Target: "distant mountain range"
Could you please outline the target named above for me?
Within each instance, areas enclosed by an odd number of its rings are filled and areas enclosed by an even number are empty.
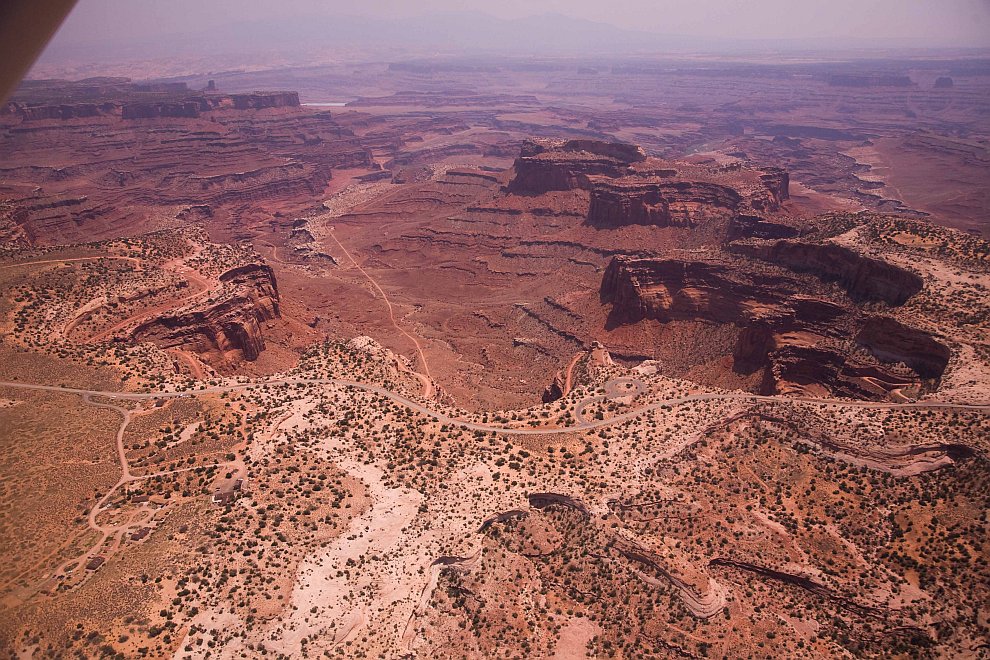
[[[447,12],[400,19],[386,19],[347,15],[333,16],[288,17],[272,21],[243,21],[181,33],[132,35],[122,28],[121,33],[73,40],[55,39],[50,48],[50,54],[96,52],[139,49],[145,55],[194,47],[197,52],[278,49],[297,50],[338,46],[376,51],[413,50],[428,52],[492,52],[546,54],[582,54],[590,51],[620,53],[690,48],[698,45],[695,38],[659,35],[556,14],[546,14],[519,19],[506,20],[475,12]]]
[[[289,16],[273,20],[220,23],[182,32],[162,33],[128,29],[126,18],[82,38],[56,37],[42,59],[95,58],[129,60],[172,56],[277,52],[290,57],[337,49],[386,58],[397,54],[423,56],[466,54],[506,55],[550,55],[621,56],[664,53],[724,53],[764,50],[786,51],[869,48],[905,48],[913,45],[899,40],[820,39],[780,40],[734,39],[663,34],[619,28],[613,25],[557,14],[544,14],[518,19],[502,19],[478,12],[463,11],[390,19],[345,15]]]

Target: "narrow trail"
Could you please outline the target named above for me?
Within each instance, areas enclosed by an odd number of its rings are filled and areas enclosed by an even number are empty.
[[[162,270],[168,271],[174,268],[192,285],[193,291],[182,297],[137,313],[97,333],[89,338],[87,342],[99,342],[130,325],[139,323],[151,317],[182,307],[196,299],[207,295],[212,291],[212,286],[209,280],[201,275],[197,270],[184,264],[184,262],[199,255],[203,248],[199,247],[189,256],[178,258],[162,264]]]
[[[727,401],[787,405],[806,404],[847,408],[865,408],[879,410],[910,410],[939,409],[990,414],[990,403],[969,404],[935,401],[899,403],[804,397],[768,396],[737,392],[691,394],[674,398],[658,400],[604,419],[582,420],[583,409],[589,405],[606,400],[640,396],[647,391],[646,384],[636,378],[623,377],[607,382],[604,395],[590,396],[576,403],[577,424],[566,427],[503,427],[473,422],[452,416],[382,387],[353,381],[329,378],[316,379],[288,378],[205,387],[191,391],[121,392],[95,390],[0,380],[0,387],[35,391],[54,392],[81,395],[84,404],[116,411],[122,417],[115,436],[115,446],[121,474],[116,484],[100,497],[89,511],[87,529],[99,535],[98,541],[82,554],[63,563],[33,586],[22,589],[18,599],[29,598],[40,589],[47,580],[72,566],[74,571],[107,548],[110,557],[120,548],[128,531],[135,524],[136,512],[119,524],[100,524],[98,517],[114,494],[126,484],[156,477],[202,469],[230,467],[239,472],[245,468],[240,460],[165,470],[144,474],[133,474],[126,455],[123,439],[132,417],[147,411],[129,409],[112,401],[145,401],[191,397],[272,386],[329,385],[359,390],[384,397],[415,412],[431,417],[439,422],[469,430],[514,435],[564,435],[612,426],[627,422],[647,413],[689,403]],[[4,590],[23,576],[22,573],[4,586]],[[93,397],[106,397],[110,402],[93,401]],[[139,524],[149,523],[153,517],[145,517]],[[70,545],[64,543],[58,551]]]
[[[145,310],[126,318],[110,327],[100,331],[85,340],[88,343],[95,343],[103,340],[130,325],[135,325],[153,316],[162,314],[171,310],[176,309],[186,304],[196,298],[200,297],[209,292],[209,289],[204,289],[195,292],[188,296],[174,300],[165,305],[161,305]]]
[[[393,307],[388,297],[376,280],[361,267],[351,254],[337,238],[333,230],[328,228],[327,235],[333,240],[354,266],[368,280],[381,296],[387,307],[389,318],[393,327],[410,340],[415,345],[424,373],[411,372],[421,380],[423,387],[423,398],[432,398],[434,391],[433,380],[425,354],[420,343],[416,337],[402,328],[395,318]]]
[[[0,265],[0,269],[6,269],[24,266],[77,262],[88,261],[97,261],[102,259],[113,260],[122,260],[129,261],[141,266],[141,260],[135,257],[118,256],[108,255],[93,255],[95,256],[85,257],[41,260]]]
[[[300,264],[293,263],[285,261],[278,256],[278,246],[266,240],[260,240],[257,242],[270,248],[271,248],[271,256],[267,258],[281,265],[288,266],[300,266]]]
[[[569,364],[566,372],[566,376],[563,393],[563,396],[567,396],[572,390],[573,375],[573,371],[576,365],[585,352],[578,352],[573,358]]]
[[[203,369],[201,364],[197,358],[188,351],[180,349],[174,349],[173,351],[175,355],[185,363],[187,364],[194,379],[199,380],[205,380],[207,376]]]
[[[56,569],[32,586],[25,589],[22,599],[26,600],[39,590],[49,577],[63,573],[71,566],[79,568],[108,548],[107,558],[117,552],[131,528],[148,524],[154,517],[154,512],[144,509],[131,512],[121,524],[100,524],[98,518],[107,503],[120,488],[132,483],[163,476],[183,473],[200,469],[232,467],[235,472],[242,473],[245,469],[242,461],[238,459],[206,465],[199,465],[140,474],[132,474],[124,445],[124,434],[134,415],[144,414],[149,411],[136,411],[114,404],[94,401],[91,397],[108,395],[95,392],[78,393],[85,405],[112,410],[121,415],[121,421],[115,434],[115,450],[121,473],[117,482],[101,497],[90,508],[87,518],[87,530],[99,534],[98,540],[82,554],[62,562]],[[54,550],[32,566],[1,585],[0,591],[6,591],[9,587],[65,549],[77,540],[81,532],[76,532]]]
[[[638,379],[627,377],[617,377],[605,383],[605,393],[601,395],[589,396],[579,402],[574,409],[573,416],[579,422],[587,423],[591,421],[585,417],[584,411],[588,406],[609,400],[627,397],[635,397],[647,391],[644,383]]]
[[[87,405],[113,410],[122,415],[122,420],[115,435],[115,446],[121,469],[121,476],[116,486],[111,489],[98,506],[93,508],[90,513],[91,523],[95,520],[94,511],[99,509],[113,491],[131,478],[129,467],[123,442],[125,431],[131,420],[132,410],[110,403],[93,402],[91,394],[83,394],[82,399]],[[99,529],[95,524],[90,524],[95,529]]]
[[[760,395],[741,392],[703,393],[658,400],[639,407],[601,420],[595,419],[564,427],[505,427],[468,421],[429,407],[420,402],[382,387],[350,380],[330,378],[282,378],[278,379],[206,387],[187,391],[123,392],[94,390],[11,381],[0,381],[0,387],[40,391],[58,392],[105,397],[120,400],[143,401],[159,399],[182,398],[227,392],[242,391],[268,386],[293,385],[332,385],[355,389],[382,396],[398,404],[443,423],[474,431],[491,432],[509,435],[531,435],[566,434],[597,429],[630,421],[646,413],[691,402],[732,401],[761,402],[786,405],[805,404],[881,410],[942,409],[990,414],[990,403],[967,404],[937,401],[922,401],[906,403],[896,403],[824,398]],[[606,397],[620,398],[635,395],[645,390],[645,384],[633,378],[624,377],[615,379],[606,385]],[[577,402],[581,408],[601,400],[600,395]],[[619,384],[631,389],[616,389]]]

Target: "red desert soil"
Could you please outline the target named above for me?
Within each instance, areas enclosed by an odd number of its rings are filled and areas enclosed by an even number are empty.
[[[272,70],[235,62],[205,90],[206,80],[29,80],[0,111],[0,504],[0,654],[23,657],[668,657],[980,657],[989,642],[990,254],[985,213],[988,72],[980,59],[801,60],[405,61],[401,59]],[[300,105],[327,97],[352,100],[345,108]]]

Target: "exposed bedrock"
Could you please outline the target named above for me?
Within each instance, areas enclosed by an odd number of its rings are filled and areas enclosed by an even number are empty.
[[[551,191],[559,191],[590,187],[587,175],[612,175],[617,176],[623,173],[613,160],[602,158],[563,159],[549,158],[518,158],[515,164],[515,175],[508,185],[510,192],[540,194]]]
[[[749,374],[754,372],[766,365],[770,352],[775,349],[774,331],[768,323],[762,322],[755,322],[741,328],[733,353],[733,367],[737,372]]]
[[[551,382],[546,387],[541,397],[542,403],[550,403],[561,399],[564,395],[565,382],[561,373],[557,372]]]
[[[195,118],[200,116],[200,104],[194,101],[179,101],[175,102],[137,102],[124,104],[121,111],[121,119],[144,119],[164,117],[179,118]]]
[[[241,351],[243,359],[254,361],[265,348],[261,323],[280,317],[277,283],[270,267],[262,264],[247,264],[227,271],[220,276],[221,290],[212,297],[213,302],[206,305],[164,315],[141,324],[131,334],[136,341],[149,341],[163,348],[184,347],[199,353]]]
[[[800,233],[798,229],[787,225],[768,221],[758,216],[745,214],[739,214],[734,217],[728,226],[727,240],[732,241],[744,238],[755,238],[771,240],[796,237]]]
[[[529,505],[536,509],[543,509],[554,505],[561,506],[578,511],[586,516],[590,516],[590,510],[583,502],[571,496],[557,493],[533,493],[528,496]]]
[[[553,140],[526,140],[514,165],[514,175],[508,186],[509,192],[536,194],[557,190],[590,189],[589,176],[600,175],[618,177],[627,173],[630,164],[644,160],[646,156],[638,146],[626,144],[602,142],[591,140],[575,140],[568,142]]]
[[[940,378],[946,369],[950,356],[950,349],[934,339],[926,332],[907,326],[892,318],[877,316],[869,318],[856,337],[856,341],[879,359],[885,362],[903,363],[915,370],[921,377],[933,379]]]
[[[619,179],[594,178],[590,182],[591,198],[587,223],[597,227],[608,228],[629,225],[644,225],[690,227],[705,219],[719,215],[734,215],[742,201],[742,196],[735,190],[729,187],[707,182],[689,181],[675,181],[638,177],[626,177]]]
[[[864,318],[858,307],[803,294],[807,281],[737,269],[721,262],[687,261],[615,256],[604,272],[600,290],[601,302],[610,306],[607,329],[648,319],[666,323],[676,321],[696,321],[739,328],[732,354],[732,371],[746,376],[764,368],[764,377],[758,389],[766,393],[808,393],[822,387],[835,394],[860,398],[882,397],[894,390],[940,377],[948,362],[949,350],[922,330],[915,329],[885,317]],[[853,337],[873,358],[854,348]]]
[[[759,179],[770,193],[776,206],[779,207],[781,203],[789,198],[789,174],[785,169],[774,167],[763,168]]]
[[[514,519],[522,519],[529,516],[529,512],[524,510],[517,509],[515,510],[511,510],[493,515],[485,519],[479,528],[479,533],[483,533],[494,524],[501,523]]]
[[[646,160],[646,155],[642,148],[634,144],[586,139],[574,139],[564,143],[560,150],[574,152],[585,152],[607,157],[623,163],[632,163]]]
[[[662,196],[658,187],[654,184],[647,182],[636,182],[622,183],[615,181],[597,181],[592,184],[588,223],[597,227],[617,227],[625,225],[647,225],[668,226],[672,224],[668,200]]]
[[[760,577],[769,579],[792,585],[833,601],[843,608],[865,616],[883,618],[885,612],[879,608],[858,603],[852,599],[841,595],[831,588],[809,577],[769,568],[761,565],[724,558],[716,558],[709,561],[709,567],[728,567],[752,573]]]
[[[652,584],[658,583],[648,573],[651,573],[670,583],[678,592],[681,600],[694,616],[703,619],[708,619],[720,613],[726,604],[724,595],[720,589],[711,587],[716,586],[709,579],[709,589],[703,593],[675,575],[659,560],[655,553],[632,540],[617,534],[612,537],[611,546],[623,557],[647,569],[647,573],[640,573],[640,577]]]
[[[858,300],[881,301],[891,305],[901,305],[923,288],[923,280],[916,274],[883,261],[867,257],[845,247],[833,244],[818,244],[787,240],[781,240],[768,244],[741,243],[730,246],[731,251],[783,266],[793,271],[811,273],[826,281],[834,281],[843,286],[852,298]]]
[[[231,95],[233,106],[237,109],[257,109],[287,107],[296,107],[300,105],[298,92],[282,91],[277,92],[257,92],[245,94],[237,94]]]
[[[603,276],[600,292],[601,302],[613,304],[609,320],[611,325],[633,323],[645,319],[653,319],[661,321],[702,319],[716,322],[729,323],[752,317],[746,308],[761,295],[761,286],[735,276],[720,264],[644,258],[615,257],[607,267]],[[775,298],[771,289],[767,288],[768,296]]]
[[[94,117],[111,112],[115,106],[111,104],[79,103],[52,105],[26,105],[10,103],[10,112],[21,116],[24,121],[53,120],[64,120]]]
[[[637,145],[626,143],[587,139],[562,140],[541,138],[533,138],[524,141],[520,151],[520,157],[530,157],[549,152],[565,152],[606,157],[622,163],[629,164],[646,160],[646,153]]]

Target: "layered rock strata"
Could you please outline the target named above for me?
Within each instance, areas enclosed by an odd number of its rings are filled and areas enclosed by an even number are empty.
[[[920,277],[909,271],[885,262],[862,255],[846,247],[830,243],[820,244],[788,240],[780,240],[775,242],[756,244],[751,243],[733,244],[730,249],[734,252],[782,266],[794,271],[811,273],[824,280],[838,282],[855,300],[876,301],[896,306],[902,304],[922,289],[924,283]]]
[[[617,177],[627,172],[630,164],[646,160],[645,152],[633,145],[589,140],[558,141],[533,139],[525,142],[514,165],[515,174],[508,186],[509,192],[520,193],[541,194],[546,192],[590,188],[589,176],[602,175]]]
[[[663,323],[690,321],[738,327],[737,339],[732,354],[733,370],[746,375],[765,368],[764,391],[769,392],[803,391],[810,387],[823,387],[836,394],[872,398],[893,390],[940,378],[948,363],[949,349],[925,332],[886,317],[865,317],[856,306],[801,293],[809,288],[801,280],[736,268],[726,263],[669,259],[614,257],[604,273],[600,291],[601,302],[611,306],[608,323],[610,328],[651,319]],[[869,355],[863,355],[859,348],[865,348]]]
[[[262,327],[264,322],[280,317],[278,288],[272,268],[263,264],[248,264],[227,271],[220,276],[221,291],[211,297],[207,303],[164,315],[142,323],[131,333],[134,340],[151,342],[163,348],[184,348],[204,354],[218,351],[225,354],[232,351],[239,351],[244,360],[254,361],[265,348]]]

